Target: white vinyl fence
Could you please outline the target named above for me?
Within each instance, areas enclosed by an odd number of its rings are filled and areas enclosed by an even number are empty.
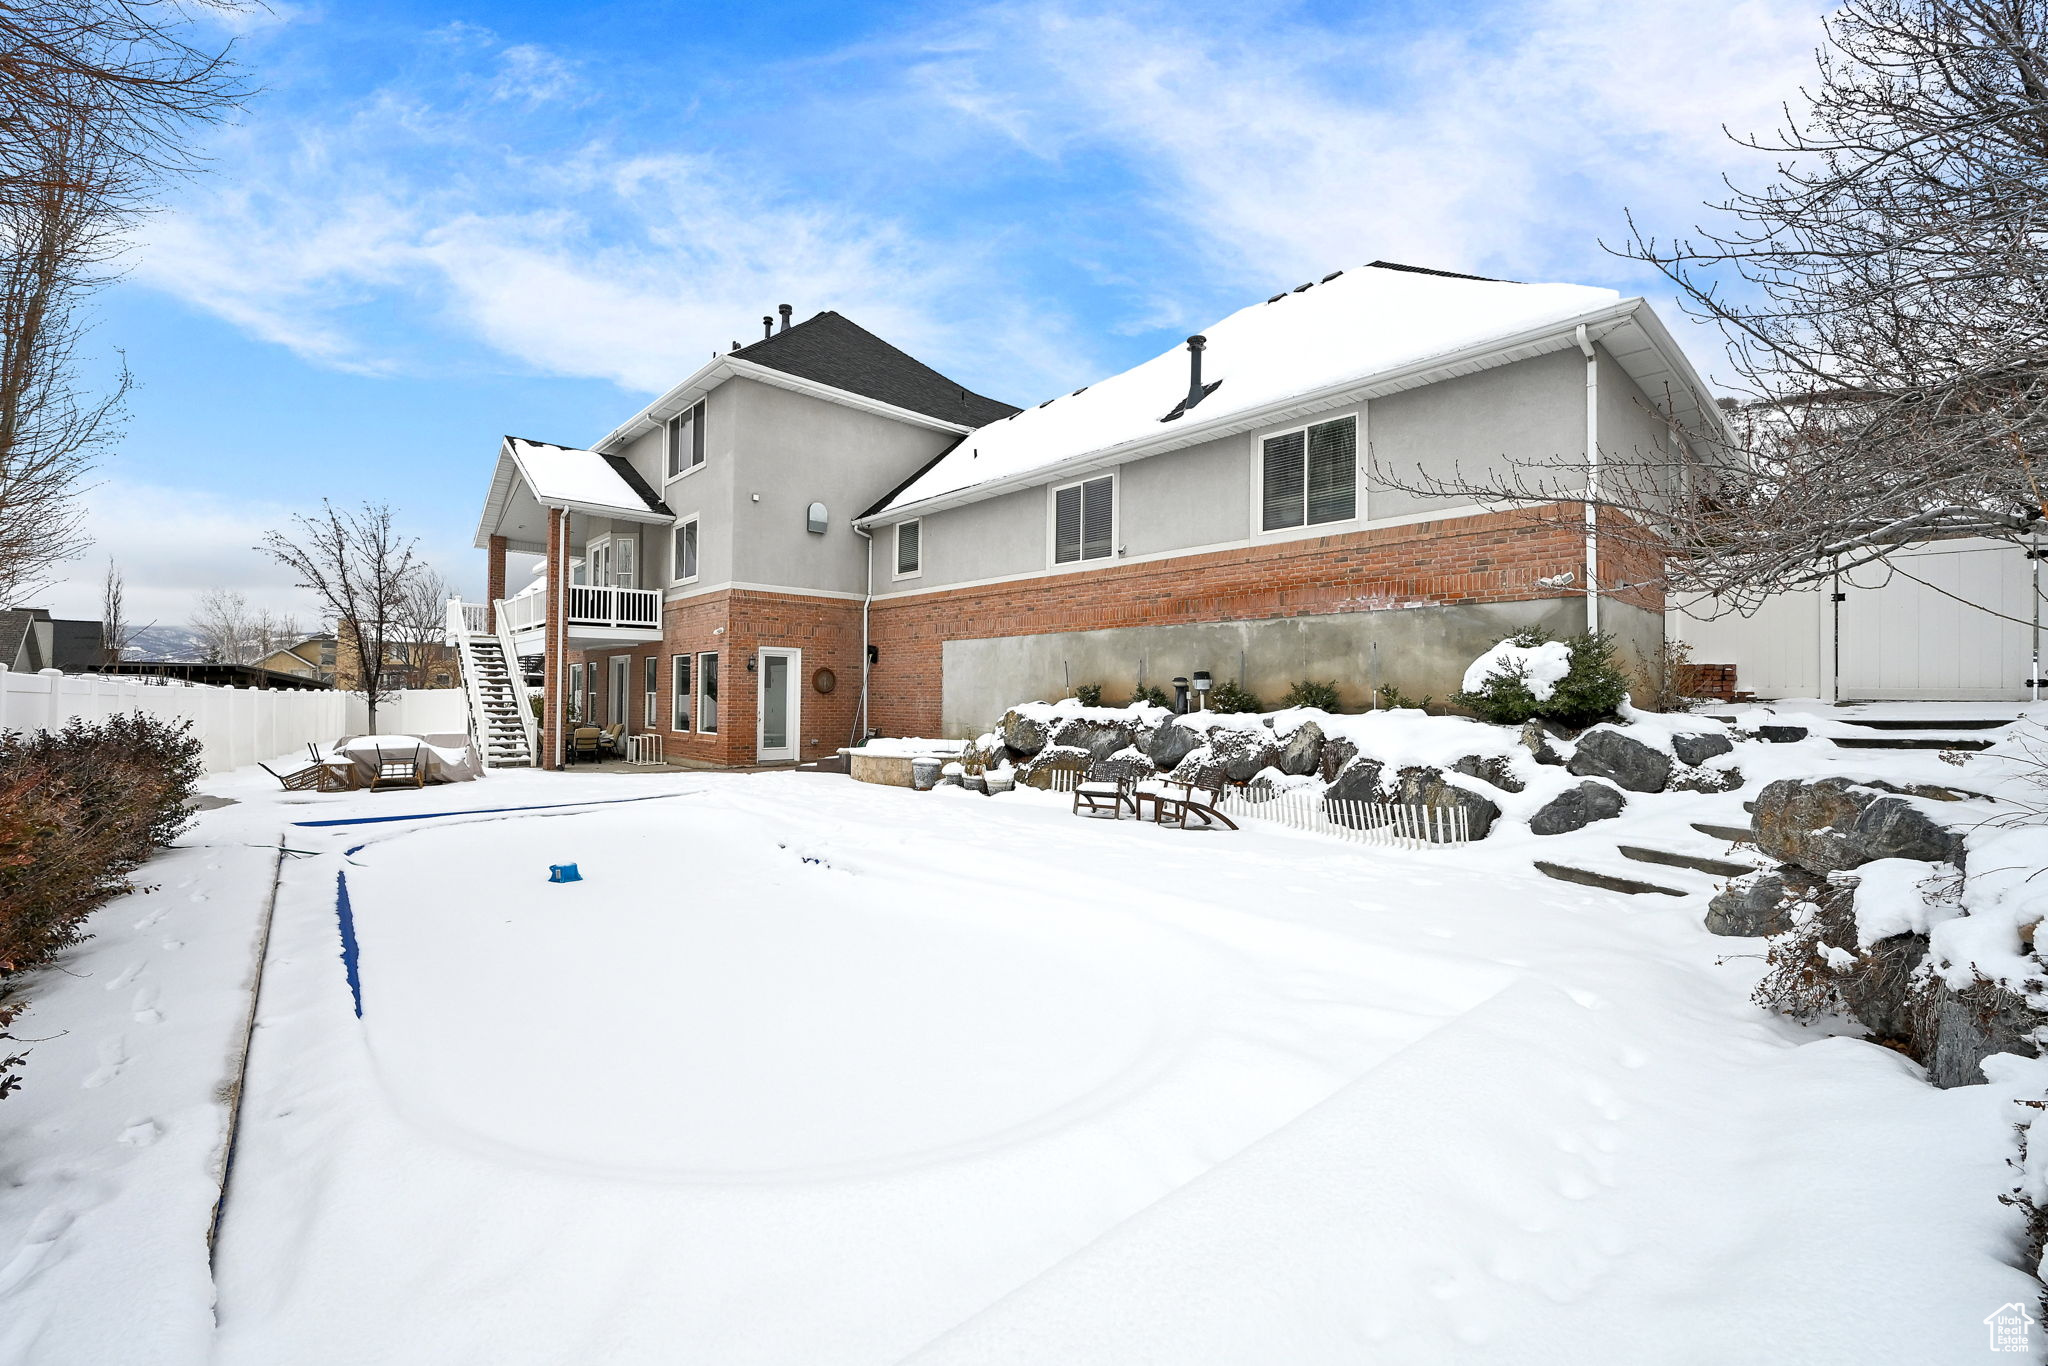
[[[306,744],[327,746],[346,734],[363,733],[366,713],[362,697],[329,689],[243,689],[116,675],[66,675],[54,670],[20,674],[0,665],[0,731],[60,730],[73,717],[92,723],[114,715],[141,711],[169,721],[190,720],[203,743],[206,771],[219,772],[284,756],[304,758]],[[402,734],[459,733],[467,729],[466,705],[460,688],[401,692],[380,707],[379,730]]]

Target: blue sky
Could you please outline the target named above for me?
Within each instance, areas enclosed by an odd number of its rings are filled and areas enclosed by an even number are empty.
[[[801,317],[834,307],[979,391],[1023,404],[1135,364],[1253,298],[1376,257],[1520,279],[1566,279],[1658,295],[1653,279],[1600,250],[1621,235],[1624,205],[1666,231],[1692,224],[1723,171],[1762,171],[1723,141],[1719,126],[1764,129],[1809,70],[1820,5],[1789,0],[1337,5],[828,4],[285,3],[241,21],[241,53],[263,89],[234,124],[206,134],[212,167],[139,228],[127,278],[100,299],[96,351],[122,350],[139,381],[128,434],[89,500],[98,547],[48,605],[89,615],[106,554],[123,567],[140,617],[180,623],[201,589],[230,586],[279,609],[306,606],[251,547],[262,531],[323,498],[390,500],[429,553],[465,590],[481,586],[481,555],[467,548],[500,433],[586,443],[787,301]],[[1708,369],[1718,355],[1709,336],[1681,332]]]

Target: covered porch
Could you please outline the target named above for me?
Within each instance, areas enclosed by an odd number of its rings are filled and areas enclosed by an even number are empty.
[[[658,584],[673,513],[624,458],[509,437],[503,443],[475,540],[489,557],[487,602],[467,605],[458,614],[470,643],[489,641],[482,653],[497,655],[500,672],[523,705],[528,661],[538,659],[543,698],[534,740],[533,762],[548,769],[563,766],[572,699],[568,657],[583,651],[647,646],[663,639],[663,595]],[[508,593],[508,561],[512,555],[539,555],[530,584]],[[503,711],[503,701],[478,696],[472,700],[482,711]]]

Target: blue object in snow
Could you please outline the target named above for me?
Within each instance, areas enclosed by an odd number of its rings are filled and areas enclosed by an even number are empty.
[[[553,883],[564,883],[582,880],[576,863],[569,863],[561,865],[551,865],[549,881]]]

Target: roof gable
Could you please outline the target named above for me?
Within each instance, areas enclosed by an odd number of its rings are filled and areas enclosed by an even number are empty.
[[[730,356],[938,419],[971,427],[984,425],[1018,411],[1014,406],[974,393],[830,309],[757,342],[730,352]]]

